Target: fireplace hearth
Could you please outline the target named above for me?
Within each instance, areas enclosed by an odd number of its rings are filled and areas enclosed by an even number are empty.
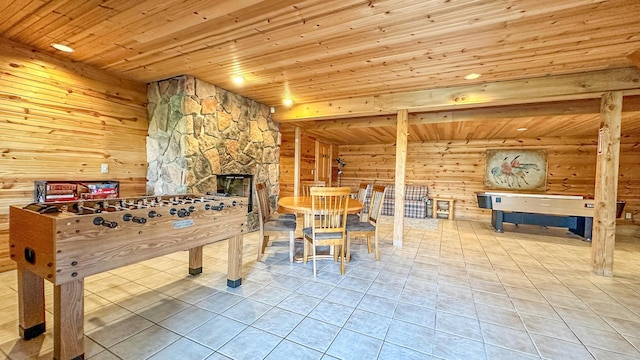
[[[237,196],[248,197],[248,212],[252,212],[253,186],[253,175],[245,174],[218,174],[216,177],[217,184],[216,191],[216,195],[223,196]]]

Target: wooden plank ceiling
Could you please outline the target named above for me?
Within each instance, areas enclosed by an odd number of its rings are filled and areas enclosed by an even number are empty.
[[[278,106],[285,96],[299,104],[355,98],[385,94],[622,68],[634,66],[640,46],[640,2],[636,0],[461,0],[457,1],[393,0],[217,0],[102,0],[80,1],[58,0],[16,0],[0,2],[0,37],[24,44],[39,50],[93,65],[128,79],[149,82],[183,74],[189,74],[268,105]],[[410,113],[410,141],[513,137],[524,136],[514,129],[527,126],[527,137],[551,136],[574,136],[597,133],[597,103],[579,101],[571,104],[547,104],[561,112],[542,111],[542,104],[513,108],[487,108],[471,114],[460,112],[437,125],[430,119],[443,114]],[[394,142],[394,118],[382,118],[340,119],[298,124],[336,143]],[[638,131],[637,101],[633,100],[622,131]],[[76,50],[70,54],[62,54],[51,48],[53,42],[67,44]],[[245,84],[237,87],[231,79],[235,74],[245,77]],[[473,72],[483,74],[478,80],[464,80],[464,76]],[[474,120],[460,122],[467,115]]]

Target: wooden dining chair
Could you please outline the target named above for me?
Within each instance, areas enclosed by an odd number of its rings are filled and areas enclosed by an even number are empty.
[[[351,237],[361,235],[366,236],[368,252],[372,253],[370,239],[372,235],[374,239],[375,255],[375,259],[379,261],[378,242],[378,228],[377,223],[380,216],[386,191],[386,187],[381,185],[374,185],[367,216],[367,220],[363,222],[359,221],[350,221],[346,223],[347,239],[346,258],[350,260],[350,247]]]
[[[357,195],[357,200],[364,204],[365,204],[367,191],[369,185],[366,183],[360,183]],[[359,221],[366,221],[365,212],[366,205],[361,211],[356,214],[349,214],[348,217],[348,222]]]
[[[265,182],[261,182],[256,184],[256,190],[260,189],[261,191],[257,194],[261,197],[260,201],[263,206],[263,211],[267,212],[269,220],[282,220],[297,221],[297,216],[293,213],[281,213],[274,211],[270,204],[268,188]]]
[[[348,204],[350,197],[350,187],[313,187],[309,190],[312,202],[312,213],[316,215],[316,220],[312,222],[311,226],[303,229],[304,240],[304,245],[303,262],[306,263],[309,255],[309,246],[311,248],[313,263],[313,272],[315,278],[317,276],[316,257],[317,259],[316,246],[333,246],[334,252],[334,261],[338,257],[340,258],[341,274],[345,273],[344,263],[346,239],[346,225]]]
[[[313,187],[325,187],[326,185],[325,181],[301,181],[300,184],[300,195],[303,196],[310,196],[310,188]]]
[[[257,261],[260,261],[267,245],[270,236],[273,236],[285,234],[289,236],[289,254],[290,262],[293,262],[295,250],[294,236],[296,228],[296,224],[295,217],[293,220],[284,218],[280,219],[270,219],[270,208],[268,198],[267,188],[265,183],[256,183],[256,202],[258,206],[259,232],[259,246],[258,250]]]

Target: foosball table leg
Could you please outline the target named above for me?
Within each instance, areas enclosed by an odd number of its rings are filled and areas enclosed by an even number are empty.
[[[45,316],[44,279],[32,272],[18,266],[17,273],[19,310],[19,331],[21,338],[27,340],[35,338],[46,331]]]
[[[202,266],[203,262],[203,246],[200,246],[189,249],[189,275],[196,275],[201,274],[203,270]]]
[[[84,288],[84,279],[80,279],[54,286],[54,359],[61,360],[79,360],[84,359],[84,296],[83,292]]]
[[[229,238],[228,243],[228,273],[227,286],[230,287],[235,288],[241,285],[242,281],[242,268],[243,246],[243,235],[238,235],[233,237]]]

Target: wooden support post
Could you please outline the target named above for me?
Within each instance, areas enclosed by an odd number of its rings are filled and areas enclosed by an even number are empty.
[[[84,313],[84,288],[83,279],[79,279],[59,285],[54,285],[54,358],[58,360],[77,359],[84,359],[84,331],[83,327]]]
[[[402,246],[403,242],[404,226],[404,213],[405,203],[404,199],[405,189],[405,169],[407,154],[408,120],[408,109],[399,109],[397,115],[396,155],[395,174],[395,198],[394,221],[393,246]]]
[[[329,144],[329,150],[328,154],[329,158],[327,164],[326,174],[328,177],[328,181],[326,185],[326,186],[330,187],[335,185],[333,185],[334,182],[332,176],[333,175],[332,166],[334,158],[333,159],[334,151],[333,144]],[[339,182],[337,186],[341,186],[341,181],[340,183]]]
[[[19,322],[19,332],[21,337],[26,340],[33,339],[46,331],[45,320],[44,280],[41,277],[30,271],[18,266],[17,272],[18,290]]]
[[[300,190],[300,183],[301,161],[301,156],[302,148],[301,150],[302,143],[301,134],[301,130],[300,126],[295,128],[294,159],[294,196],[299,196]]]
[[[189,275],[197,275],[203,272],[203,246],[200,246],[189,249]]]
[[[242,267],[243,245],[243,235],[238,235],[233,237],[229,238],[228,243],[228,273],[227,286],[234,288],[240,286],[242,282]]]
[[[314,170],[313,174],[314,176],[313,181],[324,180],[320,178],[319,179],[320,170],[322,167],[324,159],[322,158],[321,153],[321,148],[319,140],[315,140],[314,155],[315,164],[314,165]],[[325,185],[328,186],[330,185]]]
[[[592,263],[594,272],[598,275],[613,276],[613,266],[616,223],[616,205],[619,161],[622,107],[622,92],[610,92],[603,94],[601,102],[601,121],[599,133],[595,188],[595,214],[593,224],[592,251]]]

